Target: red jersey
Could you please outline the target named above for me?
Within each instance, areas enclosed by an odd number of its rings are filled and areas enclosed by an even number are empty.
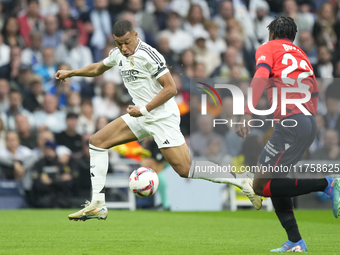
[[[270,104],[272,106],[273,93],[273,89],[275,86],[278,90],[278,103],[274,113],[274,118],[280,120],[288,116],[300,113],[302,112],[295,104],[286,104],[286,115],[281,115],[281,89],[289,87],[302,88],[308,88],[312,99],[302,105],[313,115],[316,115],[317,105],[318,88],[312,67],[305,53],[288,39],[279,39],[270,41],[260,46],[256,52],[256,63],[257,69],[263,67],[269,70],[269,77],[258,77],[255,73],[255,77],[262,78],[270,78],[266,84],[266,88]],[[253,89],[253,104],[255,108],[256,105],[263,92],[263,88],[259,85],[254,81],[251,86]],[[286,93],[286,99],[301,99],[307,96],[303,93]],[[247,104],[246,112],[251,113]]]

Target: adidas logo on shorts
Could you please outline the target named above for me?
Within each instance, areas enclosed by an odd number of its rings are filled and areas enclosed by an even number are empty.
[[[162,143],[165,144],[169,144],[171,143],[167,140],[166,140]]]

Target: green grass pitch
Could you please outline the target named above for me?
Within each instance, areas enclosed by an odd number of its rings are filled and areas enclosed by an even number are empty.
[[[259,211],[215,212],[166,212],[110,210],[106,221],[93,220],[73,222],[68,220],[67,215],[75,210],[18,210],[16,211],[0,211],[0,254],[17,254],[24,255],[28,254],[41,255],[57,254],[59,255],[74,254],[78,255],[133,254],[269,254],[270,249],[279,247],[286,239],[286,235],[276,217],[274,212]],[[339,242],[340,232],[340,221],[333,217],[331,210],[323,211],[295,211],[301,233],[307,244],[310,254],[340,254]]]

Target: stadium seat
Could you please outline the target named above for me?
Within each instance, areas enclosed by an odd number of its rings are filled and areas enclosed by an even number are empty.
[[[27,207],[27,205],[24,193],[21,182],[9,180],[4,180],[0,181],[0,209],[14,209],[23,208]]]
[[[129,180],[128,176],[124,175],[114,174],[107,174],[106,183],[105,188],[126,188],[128,193],[127,197],[128,199],[129,200],[123,202],[119,201],[119,202],[110,201],[106,200],[106,205],[108,209],[129,209],[132,211],[136,210],[136,198],[134,194],[130,191],[129,186]]]

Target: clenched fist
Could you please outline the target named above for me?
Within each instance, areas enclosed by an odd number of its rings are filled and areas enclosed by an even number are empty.
[[[142,116],[141,112],[140,111],[139,107],[138,107],[134,105],[129,105],[127,109],[127,111],[130,115],[130,116],[134,117],[138,117]]]
[[[55,79],[57,80],[61,80],[61,82],[64,82],[65,79],[71,77],[70,75],[70,71],[68,70],[58,70],[56,74],[55,75]]]

